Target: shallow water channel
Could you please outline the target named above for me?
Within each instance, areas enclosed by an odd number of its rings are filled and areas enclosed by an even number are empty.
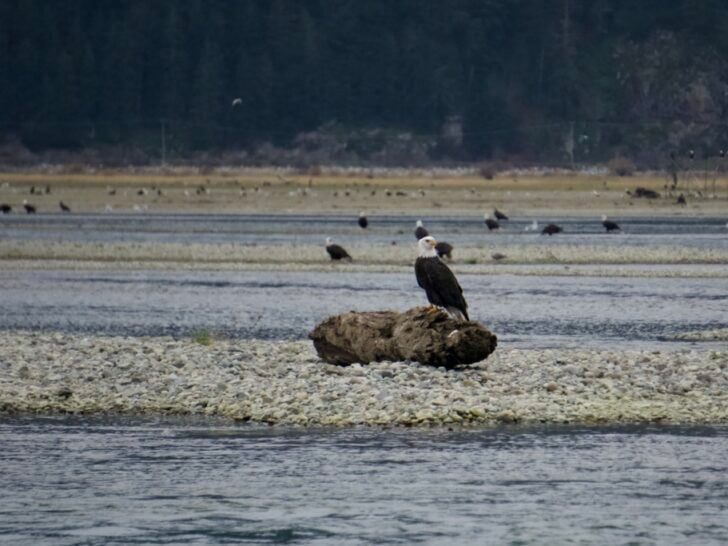
[[[322,245],[326,237],[333,237],[342,244],[385,244],[414,245],[413,233],[415,221],[421,218],[432,234],[455,245],[477,246],[483,244],[581,244],[599,246],[661,246],[728,249],[727,217],[658,216],[614,218],[622,228],[622,233],[606,234],[599,217],[526,216],[503,222],[500,231],[488,232],[484,225],[482,216],[447,216],[420,217],[409,215],[372,215],[367,230],[357,227],[356,216],[347,215],[285,214],[233,214],[113,213],[109,214],[72,214],[0,215],[0,240],[100,242],[224,243],[269,245],[282,244],[297,244]],[[540,230],[529,231],[534,219],[541,227],[552,221],[563,227],[564,232],[552,237],[540,235]]]
[[[494,544],[725,544],[728,540],[728,462],[728,429],[724,427],[541,427],[537,428],[507,427],[469,431],[387,429],[301,430],[272,428],[213,421],[53,417],[55,418],[0,418],[0,465],[3,475],[0,485],[0,542],[7,545],[226,544]]]
[[[417,285],[413,274],[395,273],[317,272],[277,272],[137,271],[132,272],[0,270],[0,328],[41,330],[128,335],[161,335],[188,336],[200,331],[231,338],[304,339],[317,322],[331,315],[352,310],[403,309],[427,303],[423,292]],[[728,327],[728,292],[725,279],[696,278],[542,277],[507,275],[459,275],[473,319],[486,325],[499,336],[501,346],[521,347],[666,348],[688,348],[692,343],[670,341],[671,336],[684,331]]]

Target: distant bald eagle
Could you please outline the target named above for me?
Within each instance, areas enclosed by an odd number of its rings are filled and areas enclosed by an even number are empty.
[[[425,290],[428,301],[433,305],[443,308],[456,319],[463,320],[469,320],[467,312],[467,304],[463,296],[461,288],[455,276],[446,264],[437,254],[436,248],[437,242],[433,237],[427,236],[418,241],[418,257],[415,263],[415,274],[419,286]]]
[[[367,228],[368,224],[368,220],[364,212],[361,212],[358,219],[358,225],[363,229]]]
[[[25,209],[27,214],[34,214],[38,211],[37,210],[35,206],[24,201],[23,205]]]
[[[428,236],[429,234],[428,229],[424,228],[423,224],[421,220],[417,220],[416,223],[416,228],[414,232],[415,236],[418,241],[423,238]]]
[[[496,230],[500,228],[500,226],[498,222],[492,218],[488,214],[484,214],[484,222],[487,227],[489,231]]]
[[[562,232],[564,230],[559,226],[555,224],[551,223],[546,225],[543,229],[541,233],[546,234],[550,236],[554,234]]]
[[[242,104],[242,99],[239,97],[237,97],[233,99],[231,104],[233,108]]]
[[[497,221],[498,220],[507,220],[509,219],[508,216],[501,212],[496,208],[495,210],[494,208],[494,215]]]
[[[435,247],[438,256],[442,258],[445,257],[451,260],[452,256],[453,247],[450,243],[444,242],[438,242]]]
[[[12,208],[9,204],[3,203],[1,204],[0,205],[0,212],[4,214],[7,214],[11,212],[12,210]]]
[[[333,243],[331,238],[326,238],[326,249],[332,260],[341,260],[343,259],[352,260],[351,256],[347,252],[344,248],[337,244]]]
[[[71,212],[71,210],[69,206],[67,205],[62,201],[60,201],[59,204],[60,209],[64,212]]]
[[[607,233],[614,231],[618,231],[621,230],[620,226],[615,222],[607,219],[609,218],[605,215],[602,215],[602,224],[606,230]]]

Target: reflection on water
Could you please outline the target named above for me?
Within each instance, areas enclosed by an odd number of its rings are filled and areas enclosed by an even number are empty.
[[[69,545],[74,544],[126,544],[309,543],[338,545],[370,543],[533,544],[726,544],[728,537],[725,508],[728,503],[727,427],[543,428],[498,428],[474,431],[361,429],[304,431],[230,425],[215,421],[50,418],[5,419],[0,426],[3,501],[0,505],[0,534],[3,544]]]
[[[188,335],[200,329],[235,338],[304,339],[318,321],[334,314],[355,310],[363,311],[390,308],[402,310],[427,303],[412,274],[337,272],[272,272],[142,271],[118,273],[93,271],[11,271],[0,272],[1,328],[42,329],[139,335]],[[686,347],[691,344],[670,342],[665,339],[682,331],[728,327],[728,295],[724,279],[557,277],[459,275],[473,318],[491,328],[499,337],[500,345],[519,347],[591,347],[614,348]]]

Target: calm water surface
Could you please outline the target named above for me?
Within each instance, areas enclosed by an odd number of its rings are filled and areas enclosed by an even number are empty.
[[[351,310],[404,309],[426,302],[412,274],[292,272],[115,272],[26,270],[0,272],[0,328],[45,329],[106,334],[187,336],[200,329],[235,338],[304,339],[317,322],[333,314]],[[728,293],[724,279],[692,278],[543,277],[504,275],[460,275],[472,318],[489,326],[507,345],[523,347],[656,347],[668,344],[671,348],[691,346],[668,341],[676,332],[728,327]],[[0,240],[25,241],[33,240],[95,242],[143,241],[148,242],[266,244],[320,244],[328,235],[345,244],[414,244],[412,230],[416,216],[370,216],[370,229],[360,230],[353,217],[336,215],[256,214],[112,214],[74,214],[0,215]],[[441,216],[423,219],[430,230],[457,245],[530,244],[568,244],[697,247],[728,250],[728,231],[723,217],[664,216],[617,218],[625,233],[606,235],[598,218],[558,217],[538,220],[557,221],[566,231],[552,238],[523,230],[536,218],[514,218],[498,233],[487,233],[480,216]],[[672,269],[699,266],[668,266]]]
[[[371,215],[369,229],[363,230],[356,225],[356,217],[339,215],[253,214],[177,214],[165,213],[113,214],[72,214],[0,215],[0,239],[62,241],[204,243],[268,244],[323,244],[326,237],[334,237],[343,244],[392,244],[414,245],[413,232],[415,221],[421,218],[432,234],[455,245],[530,244],[585,244],[599,246],[683,246],[728,249],[727,217],[662,216],[614,218],[623,228],[623,233],[607,235],[601,224],[601,217],[518,217],[502,223],[502,229],[488,234],[481,216],[453,216],[421,217],[406,215]],[[551,221],[564,227],[564,233],[550,237],[526,230],[535,219],[541,227]]]
[[[728,542],[728,427],[554,428],[497,428],[477,431],[356,429],[303,431],[232,425],[217,421],[53,418],[6,418],[0,421],[0,468],[0,543],[11,545],[202,544],[412,544],[724,544]]]
[[[304,339],[317,323],[329,316],[351,310],[404,309],[427,303],[412,274],[380,273],[149,271],[128,272],[0,270],[0,329],[57,330],[80,333],[188,336],[202,329],[223,337],[295,340]],[[658,278],[544,277],[505,275],[459,275],[473,318],[497,333],[501,346],[528,348],[540,347],[649,348],[688,348],[695,344],[669,340],[678,332],[728,327],[728,291],[725,278]],[[725,343],[701,344],[704,348]]]

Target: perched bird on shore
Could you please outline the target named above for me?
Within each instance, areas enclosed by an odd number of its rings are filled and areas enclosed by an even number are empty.
[[[484,222],[489,231],[491,231],[499,229],[500,227],[499,223],[489,215],[485,213],[484,218]]]
[[[25,209],[27,214],[34,214],[38,211],[34,205],[28,203],[26,199],[25,201],[24,199],[23,206]]]
[[[537,220],[533,220],[533,222],[529,225],[527,225],[524,229],[524,231],[538,231],[539,227],[538,222]]]
[[[62,201],[59,201],[59,206],[62,212],[71,212],[71,208]]]
[[[678,197],[676,201],[676,204],[681,205],[686,205],[686,199],[684,195],[684,194],[681,193]]]
[[[508,216],[503,213],[496,208],[495,210],[494,208],[494,215],[497,221],[498,220],[507,220],[509,219]]]
[[[345,249],[339,245],[334,243],[331,238],[326,238],[326,250],[332,260],[340,260],[344,259],[352,261],[352,259]]]
[[[358,219],[358,225],[363,229],[367,228],[368,224],[368,219],[365,214],[364,212],[361,212]]]
[[[638,198],[656,199],[660,197],[659,193],[653,190],[642,187],[637,187],[633,192],[628,189],[625,193],[631,197]]]
[[[546,234],[550,236],[554,234],[562,232],[563,230],[561,227],[555,224],[551,223],[550,223],[544,227],[541,233]]]
[[[12,210],[12,208],[9,204],[3,203],[1,204],[0,205],[0,213],[7,214],[11,212]]]
[[[442,241],[437,243],[435,247],[437,254],[440,258],[447,258],[448,260],[452,260],[452,256],[453,246],[446,242]]]
[[[609,218],[605,215],[602,215],[602,224],[606,230],[607,233],[614,231],[618,231],[621,230],[620,226],[615,222],[607,219]]]
[[[437,254],[436,248],[437,242],[433,237],[427,236],[418,240],[418,257],[415,262],[415,275],[419,286],[425,290],[428,301],[434,306],[443,308],[456,319],[463,320],[469,320],[467,309],[467,304],[464,298],[462,289],[455,276],[446,264]]]
[[[416,227],[414,233],[415,236],[418,241],[424,237],[428,236],[429,234],[428,229],[424,228],[423,224],[421,220],[417,220],[416,223]]]

